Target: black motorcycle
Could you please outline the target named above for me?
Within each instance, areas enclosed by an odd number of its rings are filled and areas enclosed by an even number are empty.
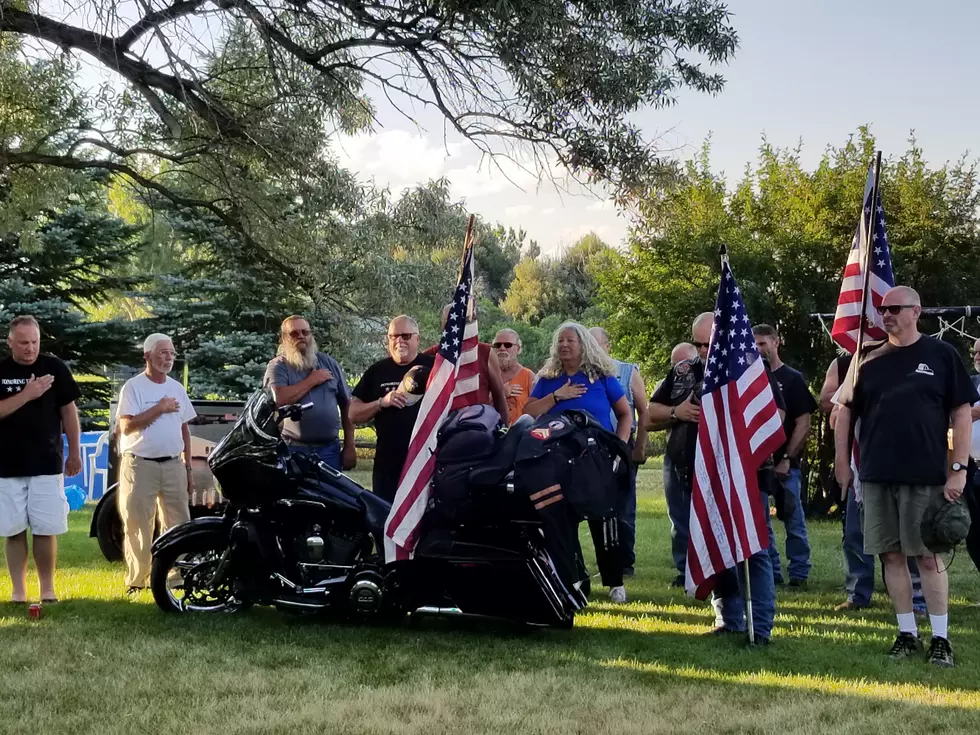
[[[521,437],[520,429],[495,440],[492,458],[468,474],[475,492],[493,496],[494,512],[461,524],[427,517],[412,560],[384,563],[384,527],[391,505],[309,454],[289,454],[278,427],[285,418],[298,419],[309,405],[276,408],[270,393],[260,391],[251,397],[234,428],[213,450],[208,461],[227,504],[223,516],[198,518],[172,528],[154,542],[151,586],[156,603],[167,612],[239,612],[256,603],[299,612],[330,611],[350,618],[396,620],[407,614],[465,615],[498,618],[534,625],[569,627],[585,597],[563,584],[545,547],[540,523],[530,502],[515,489],[509,461]]]

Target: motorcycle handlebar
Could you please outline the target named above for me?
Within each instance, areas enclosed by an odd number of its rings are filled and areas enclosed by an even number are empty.
[[[313,402],[309,402],[304,404],[292,404],[280,407],[277,412],[276,423],[280,424],[286,419],[297,420],[306,411],[310,409],[314,406]]]

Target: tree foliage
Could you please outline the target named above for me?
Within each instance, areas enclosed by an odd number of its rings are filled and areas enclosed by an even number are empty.
[[[139,229],[95,208],[78,203],[61,211],[50,211],[39,215],[29,238],[10,236],[0,238],[0,323],[4,324],[18,314],[34,315],[41,325],[42,349],[66,361],[77,375],[106,375],[116,366],[139,360],[138,339],[143,326],[138,322],[116,319],[105,321],[89,319],[86,311],[138,286],[141,278],[117,273],[140,246]],[[81,381],[83,415],[90,423],[108,404],[112,388],[106,380]]]
[[[134,4],[95,0],[82,13],[67,5],[0,0],[0,41],[6,54],[4,76],[18,77],[20,97],[0,107],[0,170],[103,170],[123,178],[141,191],[168,199],[173,206],[208,214],[246,240],[254,258],[267,257],[284,267],[301,258],[309,238],[329,234],[345,241],[345,225],[359,215],[356,183],[329,158],[329,142],[335,132],[365,130],[374,122],[371,95],[383,95],[413,120],[412,108],[430,108],[443,118],[448,129],[492,155],[537,156],[542,166],[557,162],[631,191],[662,165],[628,117],[643,105],[671,105],[684,88],[717,94],[724,78],[702,66],[722,64],[733,56],[738,41],[724,4],[716,0],[565,2],[383,0],[367,3],[338,0],[142,0]],[[30,77],[43,71],[21,45],[25,41],[50,53],[44,63],[57,71],[51,94],[31,92]],[[89,92],[77,80],[79,57],[108,72],[114,82]]]
[[[717,290],[719,244],[726,243],[752,319],[777,325],[784,338],[784,360],[802,369],[812,380],[820,379],[836,350],[812,314],[834,312],[840,287],[840,277],[853,237],[868,165],[876,143],[866,128],[840,147],[828,148],[817,167],[809,172],[800,165],[800,149],[776,149],[764,141],[757,162],[730,193],[724,180],[711,170],[709,147],[687,165],[679,186],[653,194],[638,204],[641,216],[632,231],[628,253],[612,257],[599,274],[601,301],[620,347],[654,375],[665,369],[672,344],[689,339],[691,321],[700,312],[712,308]],[[976,300],[980,294],[980,262],[976,257],[980,243],[980,189],[976,166],[964,160],[930,170],[913,138],[903,155],[884,159],[882,174],[882,195],[896,279],[919,290],[926,305],[962,305]]]
[[[876,144],[866,128],[840,147],[828,148],[814,171],[805,170],[800,163],[800,149],[776,149],[764,141],[758,159],[731,192],[711,167],[708,145],[695,160],[688,161],[677,187],[652,192],[637,205],[641,216],[632,230],[628,252],[612,256],[598,274],[601,304],[608,312],[607,324],[621,354],[641,365],[649,380],[663,376],[673,344],[690,340],[691,321],[699,313],[713,308],[718,284],[720,244],[725,243],[752,320],[775,325],[783,338],[782,360],[802,370],[816,389],[837,350],[813,314],[835,311],[843,271],[859,215],[867,168]],[[903,155],[885,158],[881,178],[881,190],[896,281],[918,289],[925,305],[975,305],[980,297],[980,189],[977,166],[964,160],[935,169],[928,167],[914,138]],[[811,496],[811,509],[828,509],[835,503],[836,491],[832,484],[827,427],[818,421],[813,465],[820,480]],[[922,331],[937,332],[939,325],[923,318]]]

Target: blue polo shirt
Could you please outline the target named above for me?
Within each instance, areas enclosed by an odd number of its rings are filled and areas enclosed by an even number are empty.
[[[569,380],[574,383],[587,386],[587,392],[578,398],[560,401],[548,410],[545,415],[558,414],[565,410],[574,409],[586,411],[609,431],[615,431],[615,426],[611,423],[612,405],[626,394],[616,376],[606,376],[594,382],[589,379],[583,371],[571,376],[563,374],[553,378],[540,377],[531,392],[531,398],[541,399],[559,389]]]

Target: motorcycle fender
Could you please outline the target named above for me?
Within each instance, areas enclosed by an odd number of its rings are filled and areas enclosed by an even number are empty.
[[[224,517],[206,516],[185,522],[173,527],[157,538],[151,546],[151,552],[155,555],[177,543],[181,542],[188,538],[201,535],[227,534]]]

